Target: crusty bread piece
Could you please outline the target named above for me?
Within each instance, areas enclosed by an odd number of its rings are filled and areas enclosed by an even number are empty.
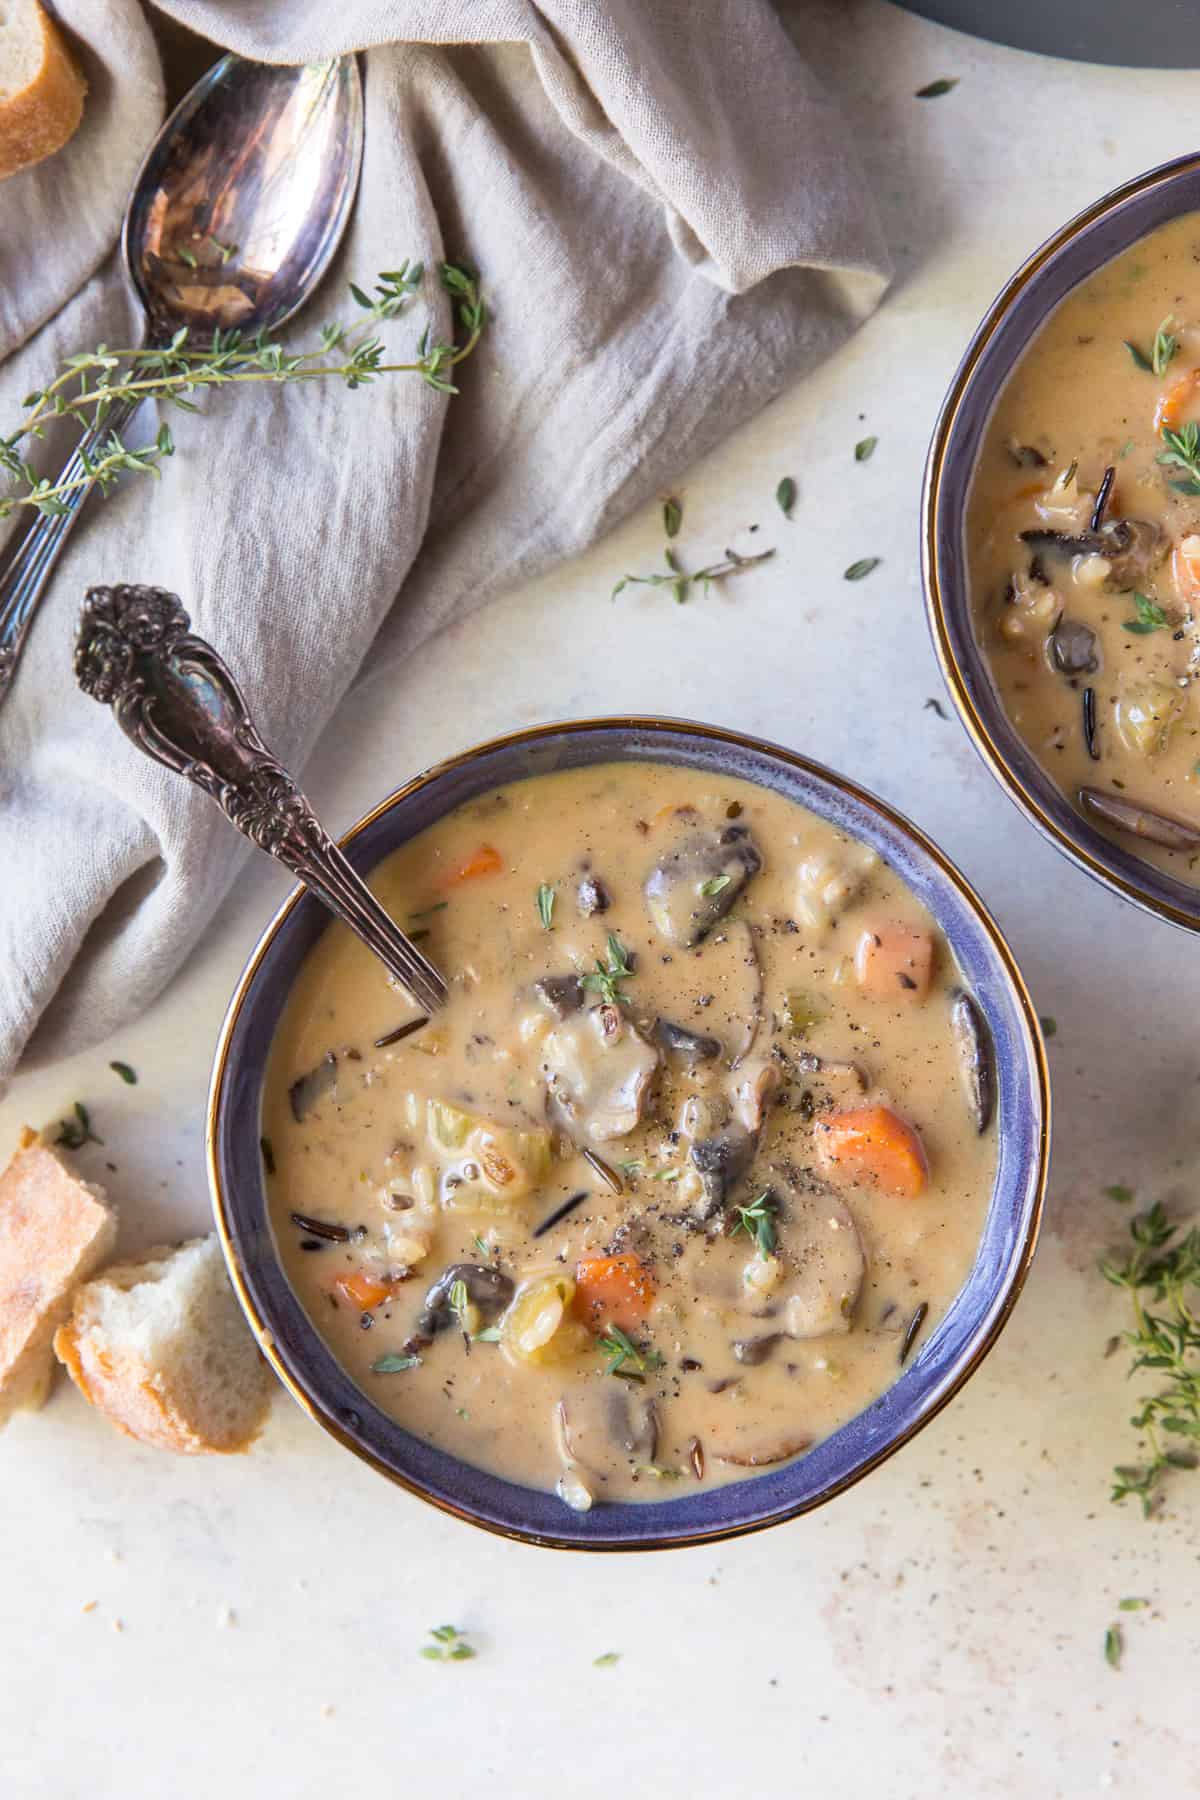
[[[0,0],[0,180],[53,154],[71,138],[80,123],[87,84],[68,51],[60,31],[36,0]]]
[[[0,1426],[15,1410],[39,1407],[46,1398],[54,1365],[52,1342],[55,1330],[68,1314],[72,1292],[111,1253],[116,1235],[116,1216],[100,1188],[79,1180],[51,1149],[43,1145],[34,1131],[23,1129],[18,1151],[0,1178]]]
[[[212,1235],[172,1248],[158,1248],[133,1261],[117,1264],[77,1290],[69,1319],[55,1334],[54,1349],[85,1396],[124,1432],[148,1444],[186,1454],[225,1453],[245,1450],[264,1425],[274,1383],[242,1314],[228,1278],[217,1238]]]

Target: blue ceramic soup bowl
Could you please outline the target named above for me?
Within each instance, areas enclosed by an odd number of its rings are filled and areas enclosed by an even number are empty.
[[[736,1483],[652,1503],[612,1503],[574,1514],[551,1492],[530,1489],[474,1467],[415,1437],[377,1407],[343,1370],[310,1322],[282,1271],[271,1229],[260,1149],[262,1086],[270,1046],[297,971],[329,920],[320,903],[302,891],[293,895],[268,926],[234,992],[217,1046],[208,1107],[207,1148],[214,1207],[232,1278],[261,1347],[294,1398],[336,1439],[394,1481],[456,1516],[502,1534],[544,1546],[596,1549],[650,1549],[718,1540],[789,1519],[826,1501],[882,1463],[953,1396],[992,1346],[1018,1295],[1035,1249],[1047,1170],[1049,1131],[1048,1075],[1036,1014],[1010,951],[977,897],[936,846],[890,808],[841,777],[787,750],[719,728],[660,719],[621,718],[537,727],[483,745],[424,773],[382,802],[346,835],[342,846],[364,875],[400,845],[449,811],[500,784],[560,769],[614,761],[647,760],[740,777],[784,795],[874,848],[925,904],[945,934],[990,1027],[996,1058],[998,1169],[979,1249],[968,1280],[944,1318],[884,1395],[798,1461]]]
[[[992,410],[1016,364],[1050,314],[1072,290],[1154,228],[1200,207],[1200,155],[1192,155],[1159,167],[1104,196],[1043,244],[1012,278],[988,312],[957,371],[937,421],[926,468],[923,502],[922,559],[928,617],[935,647],[951,697],[978,751],[1014,802],[1046,837],[1087,873],[1142,908],[1189,930],[1200,930],[1200,890],[1154,867],[1086,821],[1042,768],[1008,720],[978,638],[972,612],[965,541],[967,497]]]

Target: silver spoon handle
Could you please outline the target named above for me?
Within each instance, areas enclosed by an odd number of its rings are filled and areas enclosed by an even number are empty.
[[[63,496],[63,512],[38,515],[23,537],[19,539],[0,576],[0,706],[8,695],[29,628],[58,557],[93,487],[90,481]],[[114,433],[120,433],[136,411],[141,397],[113,401],[104,422],[90,426],[60,473],[55,486],[87,476],[86,460]]]
[[[446,1001],[445,979],[394,923],[323,828],[291,776],[268,751],[252,721],[242,695],[225,663],[206,641],[190,632],[190,619],[176,596],[157,588],[122,585],[89,589],[82,611],[75,655],[75,673],[83,692],[112,707],[121,729],[142,752],[200,786],[257,846],[282,862],[366,943],[424,1011],[434,1012]]]

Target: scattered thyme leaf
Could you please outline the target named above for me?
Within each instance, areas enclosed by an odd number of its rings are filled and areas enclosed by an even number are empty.
[[[103,1141],[93,1132],[88,1109],[78,1101],[73,1104],[73,1118],[60,1120],[58,1134],[54,1140],[55,1144],[71,1150],[81,1149],[89,1141],[103,1146]]]
[[[1145,372],[1153,373],[1153,365],[1151,361],[1136,344],[1129,340],[1123,340],[1126,349],[1135,365]]]
[[[615,1666],[620,1661],[621,1653],[610,1651],[600,1655],[593,1660],[593,1667],[600,1668]]]
[[[373,1372],[380,1373],[401,1372],[421,1365],[421,1357],[416,1355],[395,1353],[387,1353],[376,1360],[371,1366]]]
[[[859,463],[867,462],[873,454],[879,441],[877,436],[872,435],[862,439],[857,442],[854,449],[854,460]]]
[[[629,961],[629,953],[612,932],[607,935],[607,957],[604,963],[597,961],[595,971],[582,977],[581,984],[584,990],[597,992],[606,1004],[624,1004],[626,999],[618,984],[633,975],[634,971]]]
[[[775,498],[778,505],[785,517],[790,517],[797,497],[797,487],[794,479],[788,476],[780,480],[775,491]]]
[[[478,1233],[473,1234],[473,1242],[476,1248],[482,1256],[487,1257],[491,1254],[489,1247],[486,1242]]]
[[[1128,632],[1138,635],[1145,635],[1167,627],[1169,622],[1166,612],[1141,592],[1134,592],[1133,599],[1136,616],[1134,620],[1123,621],[1123,628]]]
[[[1039,1017],[1039,1022],[1044,1038],[1049,1041],[1057,1035],[1057,1020],[1052,1016],[1047,1015]]]
[[[498,1326],[489,1326],[479,1331],[475,1337],[475,1342],[499,1342],[501,1334]]]
[[[1169,316],[1159,326],[1154,339],[1151,355],[1151,365],[1154,373],[1160,376],[1164,373],[1178,350],[1178,337],[1172,334],[1169,328],[1175,321]]]
[[[775,555],[774,548],[752,555],[744,555],[727,548],[723,559],[691,573],[683,573],[673,556],[668,565],[668,573],[652,573],[645,575],[625,574],[612,589],[610,598],[615,600],[624,589],[631,585],[643,585],[671,590],[676,601],[682,604],[689,597],[691,584],[699,582],[706,591],[714,583],[763,563]]]
[[[1125,1612],[1139,1611],[1149,1606],[1149,1600],[1143,1597],[1129,1596],[1121,1599],[1118,1604],[1118,1610]]]
[[[430,1634],[434,1642],[421,1648],[419,1654],[426,1660],[446,1662],[472,1659],[478,1654],[463,1632],[450,1624],[432,1628]]]
[[[1122,1629],[1118,1624],[1113,1624],[1106,1629],[1104,1640],[1104,1655],[1106,1663],[1114,1670],[1119,1669],[1124,1646]]]
[[[730,1235],[737,1236],[742,1230],[755,1239],[758,1257],[765,1261],[773,1252],[777,1244],[776,1217],[778,1206],[770,1189],[763,1191],[749,1206],[736,1208],[738,1218]]]
[[[864,578],[880,565],[882,558],[875,556],[858,559],[844,570],[844,579],[848,581],[858,581]]]
[[[958,84],[959,78],[937,78],[915,92],[915,98],[928,99],[941,97],[952,91]]]
[[[542,882],[538,887],[536,893],[536,902],[538,914],[544,929],[548,931],[552,930],[552,924],[556,895],[556,887]]]
[[[720,893],[731,883],[732,877],[727,874],[719,874],[703,881],[700,886],[700,894],[706,897],[711,897]]]
[[[1143,1461],[1115,1467],[1110,1498],[1119,1504],[1132,1495],[1139,1499],[1145,1517],[1150,1517],[1161,1503],[1164,1479],[1170,1469],[1195,1469],[1200,1462],[1200,1320],[1195,1290],[1200,1288],[1200,1226],[1185,1231],[1170,1222],[1160,1202],[1128,1222],[1132,1248],[1123,1259],[1107,1258],[1099,1266],[1104,1279],[1127,1293],[1133,1316],[1133,1326],[1123,1334],[1131,1353],[1130,1374],[1152,1370],[1157,1391],[1139,1396],[1138,1409],[1129,1421],[1146,1446]]]
[[[1134,1198],[1134,1191],[1129,1187],[1123,1184],[1113,1184],[1102,1189],[1105,1197],[1119,1204],[1131,1204]]]
[[[682,509],[679,501],[674,497],[666,499],[663,503],[662,512],[664,532],[668,540],[677,537],[682,521]]]
[[[624,1374],[635,1376],[639,1379],[647,1372],[663,1367],[663,1357],[652,1349],[643,1350],[618,1326],[610,1325],[605,1334],[597,1340],[597,1348],[605,1357],[608,1364],[607,1373],[611,1375]]]
[[[110,1070],[116,1074],[122,1081],[131,1086],[137,1085],[138,1078],[136,1072],[129,1064],[122,1061],[112,1061],[109,1065]]]

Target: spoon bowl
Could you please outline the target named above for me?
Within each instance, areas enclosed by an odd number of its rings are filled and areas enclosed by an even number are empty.
[[[283,69],[227,55],[184,97],[151,148],[138,174],[122,231],[122,252],[129,279],[146,313],[150,341],[168,340],[184,325],[204,343],[217,331],[237,330],[248,336],[280,325],[297,311],[319,283],[342,238],[356,196],[363,142],[363,91],[355,57]]]
[[[325,272],[343,236],[356,196],[363,141],[362,87],[354,56],[299,67],[261,66],[227,54],[194,86],[167,120],[136,178],[121,234],[125,270],[146,315],[144,346],[164,347],[183,329],[198,348],[210,348],[217,330],[252,338],[262,329],[278,327],[303,307]],[[0,706],[10,688],[34,616],[65,543],[91,492],[92,463],[125,430],[139,407],[139,395],[115,397],[85,433],[53,485],[69,489],[57,510],[41,514],[9,550],[0,573]]]

